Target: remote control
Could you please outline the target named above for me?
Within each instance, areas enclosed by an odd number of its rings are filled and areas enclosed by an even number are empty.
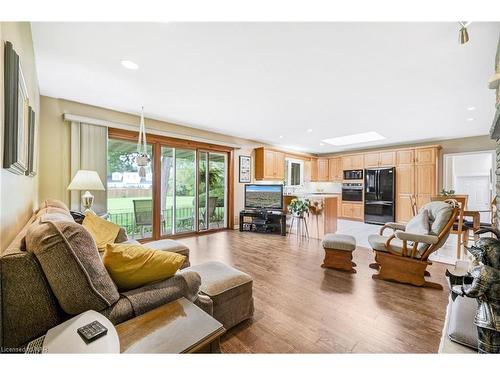
[[[103,325],[96,320],[88,324],[77,329],[78,333],[84,341],[88,344],[103,336],[107,334],[108,329]]]

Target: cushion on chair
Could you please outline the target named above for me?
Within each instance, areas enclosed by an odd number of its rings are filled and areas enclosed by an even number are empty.
[[[423,209],[408,222],[404,231],[408,233],[421,234],[425,235],[429,234],[429,214],[427,209]]]
[[[113,244],[120,230],[120,226],[116,224],[106,220],[98,216],[94,213],[90,211],[87,211],[84,218],[82,225],[87,229],[94,239],[96,243],[98,250],[102,251],[106,250],[106,244]]]
[[[325,235],[322,241],[323,248],[328,249],[333,249],[340,250],[351,251],[355,250],[356,246],[356,241],[354,237],[350,235],[329,233]]]
[[[62,308],[67,314],[76,315],[88,310],[94,310],[99,311],[110,306],[119,299],[119,293],[103,264],[94,241],[89,232],[82,226],[57,214],[47,214],[42,216],[29,226],[26,237],[26,246],[29,251],[34,253],[40,264],[53,292]]]
[[[103,262],[111,277],[120,290],[130,290],[154,282],[167,279],[174,275],[184,262],[185,257],[177,253],[153,249],[141,245],[123,244],[107,244],[103,258]]]
[[[430,227],[430,234],[437,235],[441,232],[448,222],[450,218],[453,211],[453,207],[449,204],[445,202],[441,201],[434,201],[424,205],[420,211],[426,210],[428,211]]]
[[[372,234],[368,236],[368,241],[373,249],[377,251],[388,252],[385,246],[385,244],[389,237],[376,234]],[[391,249],[398,254],[402,254],[403,245],[403,241],[395,238],[391,242]],[[417,252],[414,258],[420,258],[423,251],[419,248],[417,248]],[[413,249],[408,245],[408,253]],[[426,249],[427,247],[429,245],[426,245]]]

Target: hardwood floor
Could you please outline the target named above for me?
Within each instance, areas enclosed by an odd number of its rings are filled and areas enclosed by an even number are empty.
[[[252,275],[254,282],[255,314],[253,320],[241,324],[224,335],[221,342],[221,349],[225,353],[435,353],[438,349],[448,298],[447,287],[442,291],[374,280],[370,277],[375,271],[367,267],[373,260],[372,250],[358,246],[354,253],[353,260],[357,265],[355,274],[321,268],[324,253],[319,240],[298,240],[294,237],[233,231],[232,230],[182,239],[181,241],[190,247],[190,260],[193,265],[210,260],[222,261]],[[435,263],[428,268],[432,276],[427,279],[446,285],[444,274],[447,265]]]

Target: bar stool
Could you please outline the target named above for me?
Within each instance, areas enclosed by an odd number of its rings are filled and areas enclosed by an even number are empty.
[[[307,223],[304,216],[302,216],[292,215],[292,218],[289,231],[289,234],[291,237],[292,233],[293,225],[296,221],[296,234],[297,238],[301,237],[305,237],[309,240],[309,235],[308,230]]]

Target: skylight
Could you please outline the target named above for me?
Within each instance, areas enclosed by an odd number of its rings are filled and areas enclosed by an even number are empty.
[[[372,131],[371,132],[359,133],[350,135],[331,138],[327,139],[323,139],[322,142],[330,144],[336,146],[342,146],[363,143],[385,139],[385,137],[376,132]]]

